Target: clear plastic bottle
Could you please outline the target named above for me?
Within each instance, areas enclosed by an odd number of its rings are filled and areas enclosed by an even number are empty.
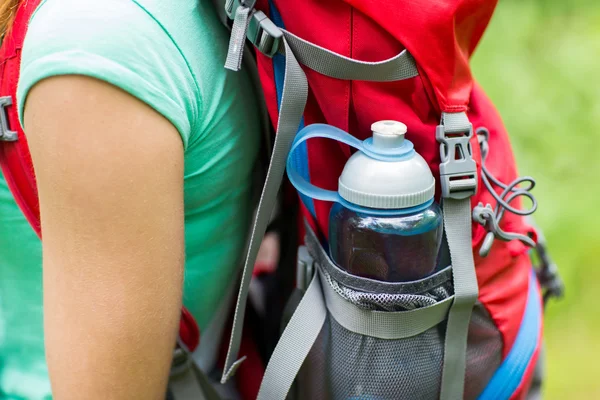
[[[413,144],[404,138],[408,128],[400,122],[387,120],[374,123],[371,127],[374,136],[361,142],[346,132],[329,125],[313,124],[303,129],[296,137],[287,165],[288,176],[299,192],[310,198],[333,202],[329,223],[329,240],[331,257],[338,266],[353,275],[391,282],[403,282],[421,279],[435,271],[442,238],[442,215],[439,206],[434,203],[435,180],[427,163],[414,149]],[[296,169],[292,154],[299,144],[309,139],[321,137],[338,141],[358,149],[347,162],[339,179],[337,192],[318,188],[302,177]]]
[[[389,282],[401,282],[417,280],[427,276],[436,270],[442,234],[442,218],[439,206],[435,202],[423,210],[412,213],[386,216],[380,216],[351,210],[336,202],[330,212],[329,237],[331,257],[338,266],[353,275]]]
[[[342,200],[334,204],[330,214],[329,239],[331,256],[338,266],[354,275],[390,282],[400,282],[417,280],[427,276],[435,270],[442,237],[442,216],[440,208],[433,200],[435,182],[427,163],[413,148],[412,143],[404,139],[407,127],[398,121],[380,121],[372,124],[373,138],[366,141],[364,150],[356,153],[349,159],[339,180],[339,194]]]

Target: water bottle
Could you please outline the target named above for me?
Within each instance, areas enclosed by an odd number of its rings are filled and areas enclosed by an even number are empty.
[[[305,128],[298,135],[292,147],[292,153],[302,141],[315,137],[324,137],[340,141],[355,147],[358,151],[348,160],[338,181],[338,192],[328,191],[314,186],[303,179],[294,167],[293,157],[288,158],[288,175],[296,188],[305,195],[316,199],[333,201],[329,222],[329,241],[331,259],[342,269],[353,275],[389,282],[403,282],[416,280],[426,277],[436,270],[442,235],[442,216],[440,208],[434,201],[435,181],[427,163],[414,149],[413,144],[404,137],[407,131],[406,125],[396,121],[379,121],[372,125],[373,136],[362,142],[347,133],[329,125],[317,124]]]

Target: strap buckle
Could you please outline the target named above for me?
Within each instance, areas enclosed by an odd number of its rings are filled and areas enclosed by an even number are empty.
[[[436,127],[436,138],[440,145],[440,155],[441,159],[440,168],[440,175],[442,194],[442,198],[449,198],[458,200],[467,198],[474,195],[477,190],[477,167],[472,155],[470,140],[473,135],[473,129],[470,123],[468,131],[458,131],[448,130],[442,123]]]
[[[13,104],[11,96],[0,97],[0,141],[4,141],[9,142],[17,141],[17,132],[10,130],[8,122],[8,116],[6,111],[6,107]]]
[[[251,11],[251,15],[246,34],[247,39],[262,53],[271,58],[277,53],[281,44],[283,33],[262,11]],[[253,10],[255,2],[254,0],[227,0],[225,4],[225,10],[230,20],[234,20],[238,6],[247,7]]]
[[[298,250],[297,263],[297,269],[296,284],[297,288],[304,293],[307,289],[310,283],[315,272],[315,262],[311,255],[310,255],[306,246],[300,246]]]
[[[248,40],[262,53],[271,58],[277,53],[280,47],[283,35],[283,32],[261,11],[256,11],[251,16],[248,28],[247,35]]]
[[[230,20],[234,20],[236,11],[237,10],[239,6],[245,6],[243,7],[253,8],[256,2],[255,0],[226,0],[224,5],[225,11]]]
[[[226,0],[224,7],[229,20],[233,20],[235,16],[235,11],[240,4],[238,0]]]
[[[564,291],[564,283],[560,275],[558,267],[548,253],[545,239],[538,229],[538,240],[534,249],[537,260],[537,264],[535,268],[538,280],[542,288],[545,289],[543,296],[544,306],[551,296],[552,297],[559,299],[563,297]]]

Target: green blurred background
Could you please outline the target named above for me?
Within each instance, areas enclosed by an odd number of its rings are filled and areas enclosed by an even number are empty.
[[[600,210],[596,203],[600,190],[600,42],[600,0],[501,0],[490,25],[473,59],[474,74],[499,109],[510,134],[521,174],[535,176],[538,184],[533,191],[540,203],[535,220],[544,229],[552,255],[559,267],[567,287],[566,296],[560,301],[553,301],[548,305],[544,332],[547,348],[547,376],[545,386],[545,399],[600,399],[600,264]]]

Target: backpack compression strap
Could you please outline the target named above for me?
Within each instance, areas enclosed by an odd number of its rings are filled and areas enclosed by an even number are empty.
[[[440,175],[443,201],[442,205],[445,231],[453,269],[454,301],[449,312],[446,330],[443,368],[440,399],[463,399],[468,329],[472,311],[478,296],[478,285],[475,271],[472,247],[471,212],[470,198],[477,192],[477,168],[473,159],[469,141],[473,134],[472,126],[465,113],[443,113],[441,123],[436,130],[436,137],[440,145]]]
[[[369,81],[394,81],[413,77],[419,74],[412,56],[405,50],[397,56],[381,62],[361,62],[335,53],[305,41],[286,31],[278,28],[262,12],[253,10],[254,1],[238,2],[234,0],[227,2],[226,13],[234,20],[226,69],[239,70],[242,60],[243,45],[246,37],[264,54],[271,57],[278,52],[285,54],[285,75],[275,144],[266,180],[253,226],[243,271],[231,336],[222,382],[226,382],[233,374],[244,358],[236,361],[239,350],[245,309],[252,268],[280,185],[291,144],[299,126],[306,102],[307,82],[299,63],[333,78]],[[471,218],[470,197],[476,192],[477,182],[476,166],[472,158],[469,141],[472,135],[472,127],[465,113],[444,113],[435,135],[439,143],[442,162],[440,166],[445,229],[452,259],[455,294],[448,318],[441,392],[441,400],[462,399],[464,387],[465,361],[468,327],[473,306],[477,298],[478,291],[471,245]],[[273,373],[266,376],[261,386],[262,398],[271,398],[263,388],[273,386],[276,380],[286,394],[298,372],[273,367],[270,361],[267,370]],[[311,340],[302,341],[303,348],[296,347],[300,344],[282,340],[275,349],[271,360],[280,360],[295,353],[305,357],[317,336],[312,334]],[[317,321],[308,318],[300,323],[294,324],[290,321],[289,327],[321,323],[324,317],[320,313]],[[319,290],[314,283],[311,292]],[[304,309],[300,304],[298,313]]]

